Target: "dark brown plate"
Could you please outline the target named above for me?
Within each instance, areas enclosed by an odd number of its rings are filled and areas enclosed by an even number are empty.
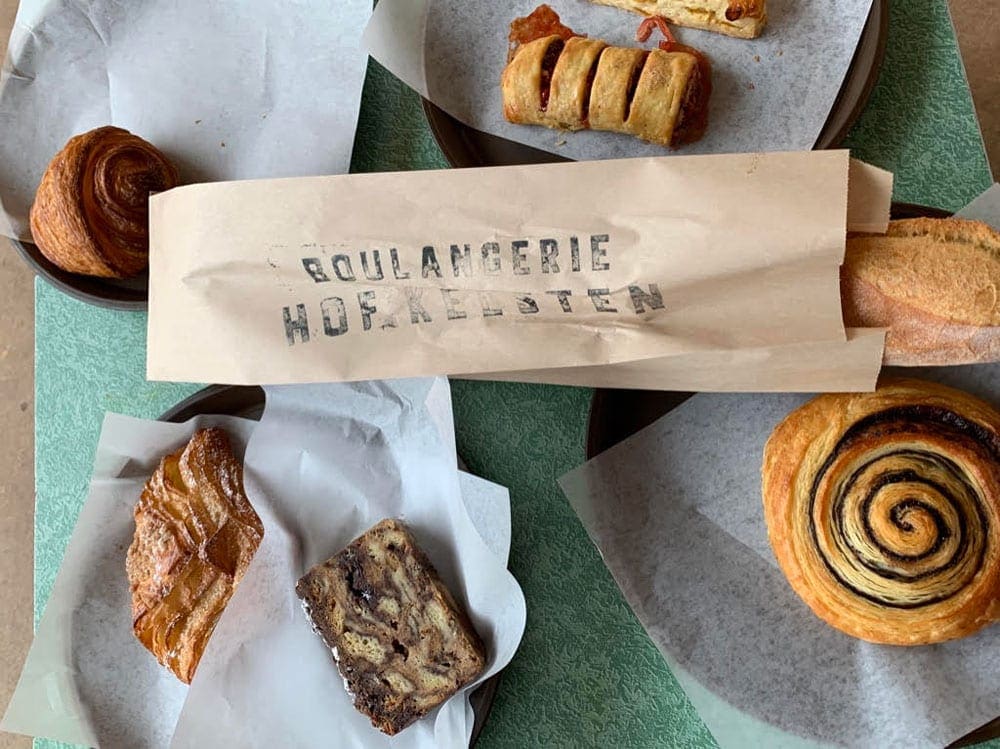
[[[596,389],[593,395],[587,430],[586,454],[588,459],[592,458],[634,434],[657,420],[689,398],[693,393],[608,389]],[[904,203],[893,203],[891,217],[897,219],[920,217],[943,218],[953,214],[939,209]],[[949,749],[973,745],[1000,736],[1000,717],[949,745]]]
[[[814,147],[818,149],[836,148],[842,142],[864,108],[878,77],[884,56],[888,31],[888,0],[875,0],[873,4],[843,83]],[[462,123],[425,99],[424,111],[436,140],[449,163],[454,167],[471,167],[561,162],[570,160],[561,156],[476,130]]]
[[[14,247],[36,274],[44,278],[51,284],[73,298],[102,307],[127,310],[146,310],[148,298],[148,274],[144,273],[134,278],[125,280],[107,279],[70,273],[61,269],[46,258],[35,244],[16,240],[10,240]]]
[[[176,423],[181,423],[201,414],[217,414],[240,417],[253,420],[259,420],[264,410],[265,400],[264,390],[258,386],[230,386],[214,385],[205,388],[178,403],[160,416],[158,420]],[[470,696],[470,702],[474,712],[474,724],[470,741],[470,747],[475,745],[491,710],[499,684],[501,674],[497,673],[482,683]],[[463,460],[459,456],[459,467],[464,470],[466,466]]]

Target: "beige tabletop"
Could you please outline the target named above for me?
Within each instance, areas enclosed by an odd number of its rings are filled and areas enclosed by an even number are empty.
[[[6,707],[30,642],[32,609],[33,459],[33,290],[31,273],[12,250],[0,248],[0,370],[0,550],[0,590],[4,599],[0,611],[0,713]],[[1000,164],[1000,76],[996,75],[995,61],[1000,58],[1000,5],[993,0],[949,0],[991,163],[995,171]],[[4,55],[18,0],[0,0],[0,58]],[[0,733],[0,749],[30,746],[30,740]]]
[[[33,299],[32,274],[13,250],[5,245],[0,252],[0,356],[0,550],[0,590],[4,599],[0,611],[0,713],[4,710],[12,692],[30,641],[32,629],[32,557],[34,492],[33,479]],[[19,0],[0,0],[0,59],[4,54]],[[31,746],[30,739],[0,733],[0,749]]]

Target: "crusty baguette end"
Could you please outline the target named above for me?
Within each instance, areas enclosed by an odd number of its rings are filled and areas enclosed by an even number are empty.
[[[884,364],[903,366],[951,365],[1000,361],[1000,234],[984,223],[960,219],[923,219],[892,221],[885,235],[855,235],[848,238],[845,262],[840,276],[845,323],[848,327],[887,327]]]

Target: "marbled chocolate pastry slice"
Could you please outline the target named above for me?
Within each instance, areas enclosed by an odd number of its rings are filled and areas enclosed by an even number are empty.
[[[388,735],[396,734],[446,700],[477,677],[485,669],[486,655],[483,645],[465,613],[458,606],[404,524],[388,518],[375,525],[338,554],[313,568],[297,582],[296,591],[314,628],[332,651],[357,709],[370,717],[373,725]]]

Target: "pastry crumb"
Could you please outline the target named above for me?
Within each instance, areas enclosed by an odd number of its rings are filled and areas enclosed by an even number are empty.
[[[562,146],[566,145],[567,141],[565,139],[561,139],[555,142],[556,147],[557,146]]]
[[[776,56],[781,57],[783,54],[783,50],[779,49],[776,54]]]
[[[754,55],[753,60],[754,58],[754,62],[758,63],[762,60],[761,59],[759,55]]]
[[[755,85],[753,82],[749,82],[747,86],[749,90],[755,90]]]

